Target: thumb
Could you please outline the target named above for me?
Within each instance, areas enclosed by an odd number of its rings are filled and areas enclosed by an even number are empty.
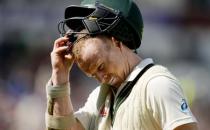
[[[73,55],[69,54],[68,54],[64,56],[65,58],[66,65],[70,67],[70,65],[71,67],[74,62],[74,58]]]

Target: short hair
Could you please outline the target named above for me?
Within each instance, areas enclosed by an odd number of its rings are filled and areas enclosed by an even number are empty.
[[[84,46],[84,44],[85,40],[91,37],[90,35],[86,34],[78,34],[77,40],[76,40],[72,49],[72,52],[74,56],[74,58],[79,59],[81,55],[81,51]]]
[[[73,54],[76,60],[79,60],[81,57],[81,51],[85,44],[84,45],[85,40],[88,40],[86,39],[97,37],[102,39],[111,38],[111,36],[104,34],[93,35],[93,36],[89,34],[85,34],[81,33],[83,34],[77,34],[77,39],[74,44],[72,51]],[[88,31],[85,29],[80,32],[84,32],[84,33]],[[108,49],[108,46],[107,47]]]

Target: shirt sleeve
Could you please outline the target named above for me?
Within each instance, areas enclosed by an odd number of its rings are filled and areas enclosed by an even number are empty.
[[[185,97],[179,83],[174,79],[164,76],[158,76],[150,80],[147,86],[147,102],[149,110],[152,111],[153,116],[163,130],[172,130],[179,126],[183,125],[184,124],[196,122],[196,120],[193,115],[188,105]]]
[[[97,109],[96,105],[97,99],[99,92],[99,87],[97,87],[89,96],[84,106],[81,108],[74,114],[76,118],[80,121],[84,128],[87,130],[90,128],[91,122],[92,124],[94,120],[95,122],[96,112],[97,114]]]

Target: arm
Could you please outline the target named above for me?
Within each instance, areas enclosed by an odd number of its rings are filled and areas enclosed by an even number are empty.
[[[54,104],[54,109],[53,107],[54,111],[53,109],[53,115],[62,116],[69,115],[69,114],[74,112],[73,109],[72,105],[71,100],[70,98],[66,96],[66,97],[55,99]],[[83,126],[81,124],[77,119],[73,126],[69,129],[67,130],[84,130]]]
[[[69,83],[69,73],[73,64],[74,60],[73,56],[70,54],[65,54],[65,53],[68,48],[68,46],[65,46],[65,43],[68,42],[68,38],[63,37],[61,38],[60,38],[55,41],[53,50],[51,53],[52,74],[51,80],[52,82],[52,87],[60,87],[64,84]],[[68,115],[72,115],[73,117],[73,112],[74,114],[72,103],[69,95],[66,95],[62,97],[54,98],[50,99],[51,103],[51,105],[48,100],[48,114],[55,116],[62,116],[64,117]],[[72,127],[67,130],[82,130],[84,129],[80,122],[77,120],[70,126]],[[47,128],[50,130],[54,130],[55,129]],[[71,86],[67,86],[65,87],[69,87]]]
[[[174,129],[175,130],[198,130],[197,125],[196,123],[190,123],[188,124],[182,125]]]

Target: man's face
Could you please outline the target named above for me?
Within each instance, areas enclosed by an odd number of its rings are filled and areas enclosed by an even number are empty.
[[[106,38],[89,38],[84,41],[84,45],[81,50],[81,55],[79,59],[77,59],[78,66],[79,66],[81,70],[85,72],[88,76],[96,78],[99,82],[108,84],[114,86],[118,86],[123,82],[122,73],[123,68],[121,67],[120,62],[121,64],[121,59],[119,58],[117,54],[116,47],[113,46],[110,39]]]

